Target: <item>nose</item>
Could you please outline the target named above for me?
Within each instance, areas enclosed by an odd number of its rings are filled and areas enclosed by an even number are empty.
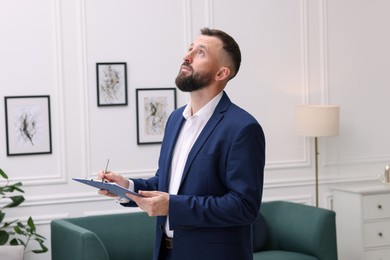
[[[184,56],[183,59],[185,62],[190,64],[191,62],[192,64],[192,52],[191,51],[187,52]]]

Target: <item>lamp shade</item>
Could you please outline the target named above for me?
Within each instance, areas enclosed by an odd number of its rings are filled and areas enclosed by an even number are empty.
[[[339,106],[323,105],[303,105],[296,107],[295,113],[295,129],[297,134],[303,136],[319,137],[324,136],[335,136],[339,134],[339,117],[340,108]]]

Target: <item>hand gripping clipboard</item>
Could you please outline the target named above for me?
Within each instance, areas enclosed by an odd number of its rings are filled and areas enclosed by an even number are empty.
[[[113,194],[125,199],[131,199],[126,196],[126,193],[131,193],[135,195],[143,197],[139,194],[133,191],[127,189],[115,183],[96,181],[97,180],[92,180],[76,178],[71,178],[74,180],[93,187],[103,190],[107,190]]]

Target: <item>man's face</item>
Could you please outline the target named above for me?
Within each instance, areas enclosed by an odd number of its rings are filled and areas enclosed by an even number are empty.
[[[183,58],[184,61],[176,78],[176,84],[179,89],[185,92],[190,92],[198,90],[208,86],[213,80],[219,68],[218,56],[218,52],[222,47],[222,42],[216,37],[205,36],[201,35],[191,44],[189,49]]]

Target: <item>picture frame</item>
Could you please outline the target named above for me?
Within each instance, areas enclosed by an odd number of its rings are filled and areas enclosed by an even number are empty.
[[[4,97],[5,101],[5,116],[6,136],[7,156],[29,155],[44,154],[52,154],[52,148],[51,124],[50,99],[50,95],[38,95],[36,96],[8,96]]]
[[[96,63],[97,90],[97,103],[98,107],[109,106],[128,106],[127,80],[127,64],[124,62],[111,62],[109,63]]]
[[[171,112],[175,110],[177,105],[176,96],[176,88],[149,88],[145,89],[136,89],[136,102],[137,124],[137,145],[148,144],[160,144],[162,141],[167,120]]]

